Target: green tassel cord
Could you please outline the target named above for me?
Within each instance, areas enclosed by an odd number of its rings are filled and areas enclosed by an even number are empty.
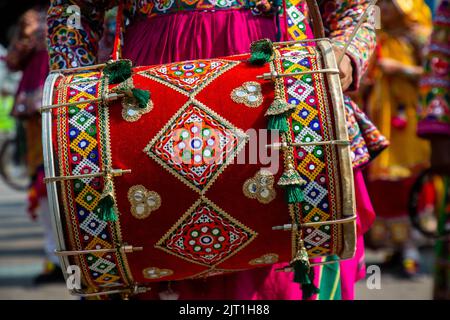
[[[261,39],[263,40],[259,40],[252,43],[250,48],[251,54],[251,56],[249,60],[249,63],[253,65],[261,66],[271,61],[274,54],[274,49],[272,41],[268,39]]]
[[[114,222],[118,220],[117,213],[116,215],[115,208],[115,202],[114,197],[110,194],[107,195],[101,198],[95,210],[95,212],[98,218],[103,221],[108,222]]]
[[[297,185],[291,185],[293,186],[289,186],[285,187],[286,200],[288,204],[293,204],[302,203],[304,200],[304,194],[301,188]]]
[[[303,295],[303,300],[306,300],[310,298],[314,295],[319,293],[319,289],[314,285],[314,271],[311,267],[309,261],[309,257],[306,249],[304,245],[303,240],[301,240],[301,235],[298,236],[300,237],[299,244],[299,249],[296,255],[292,261],[291,266],[294,271],[294,282],[299,283],[301,287]]]
[[[111,84],[118,84],[123,82],[132,77],[132,64],[130,60],[118,60],[114,61],[107,62],[103,72],[108,78],[108,82]]]
[[[303,186],[306,182],[295,169],[291,163],[287,164],[288,169],[283,173],[278,182],[278,186],[283,187],[285,190],[286,200],[288,204],[295,204],[300,203],[304,201],[304,194],[302,190],[301,186]]]
[[[116,203],[113,193],[113,185],[112,176],[108,175],[105,178],[104,189],[100,199],[96,208],[95,207],[95,212],[98,218],[103,221],[110,222],[114,222],[118,220],[118,217],[115,209]]]
[[[132,96],[136,101],[137,104],[139,108],[144,109],[147,107],[150,100],[150,96],[151,96],[149,91],[135,88],[133,88],[132,90],[131,88]]]
[[[282,115],[278,115],[270,116],[268,120],[268,124],[267,126],[268,130],[272,130],[273,131],[277,130],[281,133],[287,133],[289,130],[289,123],[285,115],[281,114]]]

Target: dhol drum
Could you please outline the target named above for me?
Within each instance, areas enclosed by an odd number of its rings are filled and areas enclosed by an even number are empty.
[[[43,133],[46,179],[58,242],[58,252],[64,269],[71,265],[79,265],[84,286],[73,293],[87,295],[123,293],[141,294],[156,281],[172,281],[206,277],[285,262],[287,267],[306,259],[335,255],[342,259],[352,258],[355,250],[355,207],[353,177],[342,92],[335,57],[329,39],[315,41],[273,44],[270,62],[252,64],[250,54],[134,68],[127,76],[128,61],[51,73],[46,83],[43,113]],[[254,161],[255,154],[261,154],[266,150],[269,161]],[[277,134],[263,136],[268,126]],[[262,55],[270,43],[256,43],[262,48]]]

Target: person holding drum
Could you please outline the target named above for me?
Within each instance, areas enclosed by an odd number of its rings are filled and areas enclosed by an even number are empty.
[[[54,70],[87,66],[97,63],[98,41],[101,37],[105,10],[118,4],[123,9],[124,19],[118,19],[119,23],[125,21],[122,50],[123,57],[131,60],[135,66],[176,62],[186,60],[213,58],[246,53],[253,42],[264,38],[276,41],[312,39],[314,35],[310,22],[319,23],[320,17],[316,16],[311,19],[312,11],[308,11],[308,5],[317,5],[316,1],[301,1],[297,0],[271,1],[262,0],[252,1],[233,0],[225,1],[206,0],[202,1],[158,1],[154,0],[133,1],[52,0],[48,15],[50,67]],[[317,285],[331,287],[338,280],[341,290],[328,298],[354,299],[354,283],[364,275],[364,247],[362,236],[369,228],[375,218],[360,169],[389,144],[351,99],[345,98],[347,123],[350,132],[355,179],[358,217],[358,245],[356,258],[340,263],[341,270],[335,270],[333,279]],[[336,56],[341,57],[339,66],[340,78],[344,91],[358,90],[360,79],[366,69],[368,60],[375,46],[375,33],[373,20],[362,14],[370,9],[370,0],[336,1],[318,1],[327,36],[332,39]],[[188,280],[170,284],[167,291],[167,284],[161,283],[155,285],[147,296],[152,298],[173,299],[300,299],[302,293],[297,284],[292,284],[292,274],[276,273],[276,266],[203,280]]]

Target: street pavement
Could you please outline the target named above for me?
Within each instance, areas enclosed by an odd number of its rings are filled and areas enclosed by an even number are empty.
[[[74,298],[67,291],[64,283],[35,287],[32,280],[42,271],[44,263],[43,236],[43,230],[39,223],[31,221],[26,213],[26,194],[13,191],[0,181],[0,300],[21,299],[65,300]],[[432,298],[432,279],[429,274],[425,274],[414,280],[401,279],[385,270],[381,270],[381,288],[370,290],[365,279],[356,285],[356,299],[365,300],[426,300]],[[381,253],[367,252],[368,265],[379,263],[382,258]],[[425,252],[424,259],[428,262],[432,260],[429,252]]]

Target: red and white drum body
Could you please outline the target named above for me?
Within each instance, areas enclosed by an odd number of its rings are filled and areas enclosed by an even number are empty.
[[[79,265],[87,292],[104,292],[141,285],[152,287],[146,282],[199,278],[290,261],[298,249],[298,232],[272,229],[302,221],[304,243],[311,258],[333,255],[346,259],[353,256],[355,248],[355,212],[353,179],[349,145],[333,145],[330,141],[348,141],[342,94],[338,74],[316,71],[336,69],[336,61],[328,41],[320,41],[317,46],[278,47],[274,61],[263,66],[254,66],[247,63],[249,55],[134,68],[132,77],[135,87],[151,91],[151,103],[143,110],[118,100],[106,106],[95,102],[58,107],[43,112],[45,166],[49,198],[63,266]],[[286,142],[297,144],[292,153],[296,169],[307,183],[302,187],[305,199],[301,204],[289,205],[284,201],[284,190],[276,184],[283,171],[283,153],[273,149],[270,163],[261,163],[256,154],[267,154],[266,144],[275,144],[281,141],[263,137],[268,122],[264,114],[274,99],[274,83],[270,80],[259,80],[257,76],[274,71],[280,74],[302,72],[301,76],[280,77],[280,89],[287,101],[298,106],[289,117],[290,130]],[[107,95],[112,86],[105,81],[101,71],[94,72],[53,74],[47,80],[44,105],[55,105],[95,99]],[[94,212],[104,188],[103,171],[124,172],[113,178],[113,191],[119,219],[115,222],[103,222]]]

